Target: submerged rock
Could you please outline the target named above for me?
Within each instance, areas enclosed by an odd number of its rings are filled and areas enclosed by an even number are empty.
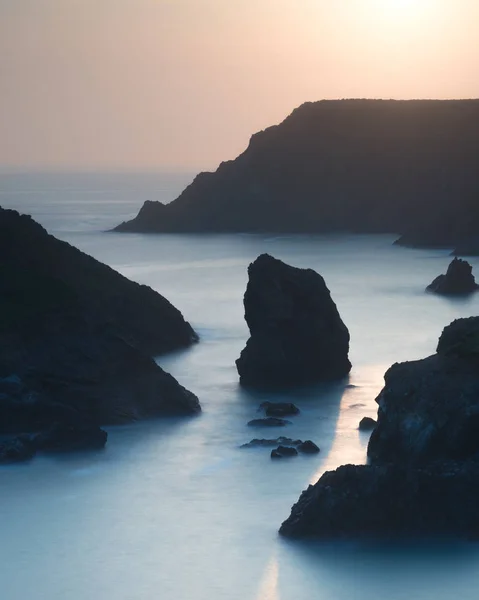
[[[377,425],[377,421],[369,417],[365,417],[363,418],[362,418],[359,424],[359,429],[362,431],[369,431],[373,430],[376,426]]]
[[[301,495],[298,501],[292,508],[290,517],[281,525],[280,534],[289,537],[348,538],[372,537],[385,538],[411,536],[416,537],[441,535],[469,538],[479,536],[479,512],[477,506],[479,499],[479,468],[476,462],[460,463],[456,462],[428,468],[408,468],[392,464],[387,466],[367,465],[347,465],[324,474],[315,485],[310,485]]]
[[[306,454],[312,454],[319,453],[320,449],[315,443],[310,440],[306,440],[298,445],[297,448],[299,452]]]
[[[296,456],[298,455],[298,451],[293,447],[283,446],[281,445],[271,451],[271,458],[280,458]]]
[[[244,298],[245,316],[251,335],[236,364],[242,385],[272,389],[342,378],[350,372],[351,364],[348,359],[349,343],[349,333],[341,318],[322,277],[311,269],[301,269],[290,266],[264,253],[248,267],[249,280]]]
[[[260,409],[264,411],[267,416],[276,417],[280,417],[299,414],[300,412],[298,407],[292,403],[281,402],[275,403],[267,401],[260,404]]]
[[[478,290],[479,286],[475,281],[472,271],[472,267],[468,262],[455,257],[449,265],[445,275],[440,275],[425,289],[432,292],[445,295],[458,295],[471,293]]]
[[[281,445],[294,446],[298,446],[303,443],[302,440],[294,440],[291,438],[282,436],[272,439],[260,439],[254,438],[249,442],[241,445],[240,448],[264,447],[268,447]]]
[[[248,426],[257,427],[267,426],[268,427],[281,426],[285,426],[293,423],[290,421],[281,418],[271,417],[256,419],[252,420],[247,423]]]

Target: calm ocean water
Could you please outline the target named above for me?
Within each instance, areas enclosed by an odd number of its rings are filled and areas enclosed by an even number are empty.
[[[382,385],[383,373],[393,362],[419,358],[433,353],[442,327],[457,317],[479,314],[479,296],[466,300],[449,300],[424,294],[424,287],[448,266],[447,252],[411,250],[392,246],[392,236],[124,235],[104,231],[135,214],[145,199],[172,200],[191,179],[191,175],[143,174],[52,175],[0,174],[0,205],[30,213],[50,231],[133,279],[157,289],[178,307],[201,335],[201,343],[184,352],[161,358],[160,363],[200,398],[204,411],[199,418],[151,422],[110,429],[108,447],[101,453],[35,459],[31,464],[1,468],[0,521],[3,542],[0,548],[0,598],[7,600],[300,600],[305,597],[320,600],[449,600],[455,598],[476,600],[479,587],[479,549],[477,545],[339,543],[335,544],[288,542],[277,537],[277,530],[302,490],[326,470],[347,462],[364,463],[368,436],[356,430],[362,416],[376,416],[375,398]],[[325,278],[350,333],[353,368],[347,387],[344,383],[279,395],[253,394],[240,390],[234,362],[247,339],[242,303],[248,263],[265,251],[294,265],[314,268]],[[266,399],[295,401],[303,411],[282,434],[315,440],[321,448],[321,455],[271,462],[267,449],[241,450],[237,446],[259,435],[266,437],[277,432],[250,430],[245,423],[256,415],[257,406]],[[475,269],[479,274],[479,259],[472,260]]]

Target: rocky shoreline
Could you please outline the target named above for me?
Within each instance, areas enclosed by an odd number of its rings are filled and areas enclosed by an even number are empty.
[[[163,297],[149,288],[132,282],[84,253],[50,235],[36,221],[11,210],[0,209],[0,251],[2,258],[0,288],[0,434],[29,434],[28,438],[21,437],[16,446],[27,448],[40,447],[39,437],[30,436],[55,430],[57,442],[67,448],[68,431],[77,441],[76,446],[91,446],[92,436],[107,441],[99,431],[101,425],[129,422],[154,416],[197,414],[200,410],[199,400],[154,362],[152,355],[187,347],[199,338],[177,309]],[[15,451],[8,451],[8,441],[2,444],[7,456],[15,455]]]

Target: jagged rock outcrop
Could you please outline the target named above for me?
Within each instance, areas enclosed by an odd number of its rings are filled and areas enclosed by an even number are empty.
[[[342,378],[349,373],[351,366],[348,358],[349,344],[349,333],[341,318],[322,277],[313,270],[295,268],[264,253],[248,266],[249,279],[244,297],[245,317],[251,336],[236,363],[242,385],[272,389]]]
[[[421,360],[395,364],[385,373],[385,385],[378,397],[378,421],[369,441],[368,456],[375,462],[407,462],[417,464],[426,464],[433,461],[456,460],[469,458],[479,452],[479,316],[466,319],[458,319],[445,328],[439,340],[436,354]]]
[[[476,164],[479,151],[479,100],[357,100],[327,100],[304,103],[280,124],[253,135],[247,149],[233,161],[223,162],[215,173],[202,173],[169,205],[147,202],[136,218],[117,227],[117,231],[172,232],[325,232],[334,231],[404,233],[400,243],[408,245],[430,245],[451,248],[479,234],[479,171]]]
[[[280,530],[283,535],[299,537],[312,535],[326,537],[451,535],[465,537],[478,535],[479,519],[476,512],[479,499],[479,316],[466,319],[458,319],[445,328],[439,340],[436,354],[425,359],[393,365],[385,374],[385,385],[378,397],[378,421],[369,441],[368,449],[369,465],[358,466],[348,465],[324,474],[316,484],[305,490]]]
[[[472,266],[466,261],[455,257],[448,267],[446,274],[439,275],[431,284],[427,286],[426,290],[434,293],[446,295],[459,295],[468,294],[478,290],[479,286],[475,281],[475,277],[472,273]]]
[[[479,466],[476,462],[468,461],[411,469],[398,465],[381,466],[375,465],[346,465],[324,474],[317,483],[307,488],[293,507],[289,518],[280,526],[280,533],[285,536],[296,538],[316,537],[325,539],[332,538],[396,538],[429,536],[449,536],[478,539],[479,531],[479,513],[476,508],[479,497]]]
[[[241,445],[240,448],[247,448],[268,447],[281,445],[294,446],[296,447],[303,443],[300,439],[293,440],[292,438],[281,436],[273,439],[262,439],[254,438],[249,442]]]
[[[167,300],[149,288],[133,283],[103,264],[50,235],[29,217],[20,215],[14,211],[0,209],[0,433],[39,432],[55,424],[75,428],[125,422],[166,414],[191,414],[200,411],[198,399],[158,366],[149,355],[186,346],[198,338],[191,327]]]

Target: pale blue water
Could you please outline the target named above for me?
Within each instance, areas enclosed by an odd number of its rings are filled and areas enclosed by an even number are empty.
[[[50,176],[0,175],[0,205],[29,212],[52,233],[116,268],[129,277],[157,289],[178,306],[201,335],[201,343],[185,352],[162,358],[160,363],[200,397],[204,411],[200,418],[144,423],[110,430],[106,451],[95,454],[35,459],[31,464],[1,468],[0,521],[3,542],[0,547],[0,598],[7,600],[300,600],[304,598],[322,600],[422,600],[477,599],[479,584],[479,547],[473,544],[388,546],[356,543],[327,544],[290,542],[278,538],[277,529],[304,487],[327,469],[348,462],[364,462],[367,437],[356,429],[361,417],[376,414],[374,399],[381,386],[383,373],[394,361],[420,358],[433,352],[442,327],[456,317],[479,314],[479,296],[459,302],[424,294],[423,289],[450,261],[446,252],[409,250],[391,245],[392,236],[125,235],[102,232],[134,214],[146,198],[170,201],[191,179],[191,175],[141,175]],[[234,363],[247,337],[242,304],[248,263],[265,251],[294,265],[315,268],[324,276],[351,335],[351,359],[354,365],[349,383],[358,387],[327,386],[286,395],[247,394],[238,387]],[[315,440],[322,448],[321,455],[271,462],[267,449],[239,450],[239,444],[265,433],[245,427],[262,401],[266,398],[294,400],[303,411],[289,428],[278,433]],[[479,260],[472,259],[478,274]]]

